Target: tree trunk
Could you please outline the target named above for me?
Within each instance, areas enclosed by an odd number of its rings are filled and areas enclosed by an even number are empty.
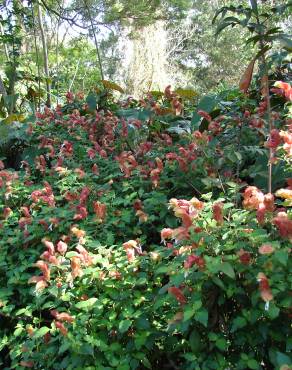
[[[7,93],[3,82],[1,76],[0,77],[0,94],[2,94],[2,96],[7,96]]]
[[[159,90],[164,91],[165,87],[171,83],[169,74],[167,72],[167,32],[165,28],[165,21],[159,20],[152,24],[135,30],[134,33],[134,37],[130,40],[130,44],[125,56],[130,57],[128,68],[126,75],[126,92],[137,98],[142,96],[147,92],[153,90]]]
[[[40,30],[41,35],[43,52],[44,62],[44,69],[46,81],[46,85],[47,97],[46,104],[49,108],[51,105],[51,91],[50,93],[51,87],[49,73],[48,53],[47,46],[46,38],[43,25],[42,12],[41,6],[38,3],[38,18]]]
[[[8,48],[5,42],[4,43],[4,51],[7,62],[9,62],[10,61],[9,52]],[[4,36],[4,32],[2,24],[0,22],[0,33],[3,37]]]

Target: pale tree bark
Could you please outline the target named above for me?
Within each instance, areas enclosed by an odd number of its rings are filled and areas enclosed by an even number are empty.
[[[47,97],[46,104],[49,108],[51,105],[51,87],[49,70],[48,53],[46,38],[46,36],[44,30],[42,15],[42,10],[40,5],[38,3],[38,18],[42,43],[44,62],[44,69],[46,81],[46,87]]]
[[[2,79],[0,75],[0,94],[2,94],[2,96],[7,96],[7,93]]]
[[[10,61],[9,52],[8,48],[5,42],[4,45],[4,51],[6,59],[9,62]],[[4,33],[4,32],[2,24],[0,22],[0,33],[3,37]]]
[[[152,24],[139,28],[134,31],[134,38],[130,41],[130,45],[126,53],[126,58],[129,58],[128,70],[126,73],[126,92],[137,98],[142,97],[147,91],[156,90],[164,91],[165,87],[171,83],[171,79],[168,73],[167,48],[167,32],[165,28],[165,21],[159,20]]]

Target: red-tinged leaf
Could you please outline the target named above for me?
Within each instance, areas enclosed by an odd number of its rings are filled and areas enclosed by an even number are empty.
[[[33,368],[34,364],[34,362],[32,361],[21,361],[20,364],[20,366],[29,368]]]
[[[180,289],[176,287],[169,287],[168,290],[169,294],[173,295],[177,300],[180,304],[185,304],[187,303],[187,299],[186,298]]]
[[[249,64],[246,70],[243,75],[239,84],[239,89],[244,93],[246,93],[248,90],[252,79],[255,62],[256,59],[253,59]]]

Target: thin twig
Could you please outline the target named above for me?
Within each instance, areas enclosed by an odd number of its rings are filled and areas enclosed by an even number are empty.
[[[81,59],[80,57],[79,60],[78,60],[74,75],[69,87],[69,90],[67,91],[71,91],[71,89],[74,83],[79,67]]]
[[[87,10],[88,15],[91,25],[92,33],[93,33],[96,50],[97,56],[97,60],[99,65],[101,77],[102,80],[104,80],[103,65],[102,67],[101,57],[99,49],[99,45],[98,44],[96,35],[93,22],[91,15],[90,10],[87,4],[86,0],[84,0],[84,4]]]
[[[37,44],[37,39],[35,22],[35,18],[34,13],[33,4],[31,1],[31,6],[33,25],[34,43],[36,55],[36,59],[38,75],[38,108],[40,111],[40,93],[41,89],[40,82],[41,78],[39,62],[39,50]]]

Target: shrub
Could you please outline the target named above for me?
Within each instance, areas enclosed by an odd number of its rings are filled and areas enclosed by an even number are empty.
[[[0,253],[1,358],[4,369],[125,369],[161,368],[198,369],[278,369],[291,363],[291,342],[288,322],[291,317],[291,278],[289,274],[291,266],[291,180],[284,186],[289,168],[289,131],[284,131],[287,121],[279,114],[277,124],[282,133],[276,145],[271,141],[258,143],[262,128],[253,127],[251,121],[258,112],[240,103],[234,117],[230,111],[220,118],[211,118],[212,112],[200,113],[209,123],[206,130],[167,131],[174,116],[161,116],[161,109],[171,109],[173,97],[168,90],[160,103],[146,99],[141,106],[134,102],[130,108],[111,105],[113,110],[95,111],[90,108],[91,97],[86,104],[70,95],[68,105],[38,115],[36,123],[31,125],[27,133],[30,147],[25,150],[21,170],[0,169],[2,218],[0,232]],[[254,154],[258,151],[265,155],[268,146],[273,144],[277,160],[283,164],[278,184],[284,184],[274,195],[265,193],[240,166],[257,169],[258,164],[243,144],[250,143]],[[240,143],[233,140],[239,131]]]

